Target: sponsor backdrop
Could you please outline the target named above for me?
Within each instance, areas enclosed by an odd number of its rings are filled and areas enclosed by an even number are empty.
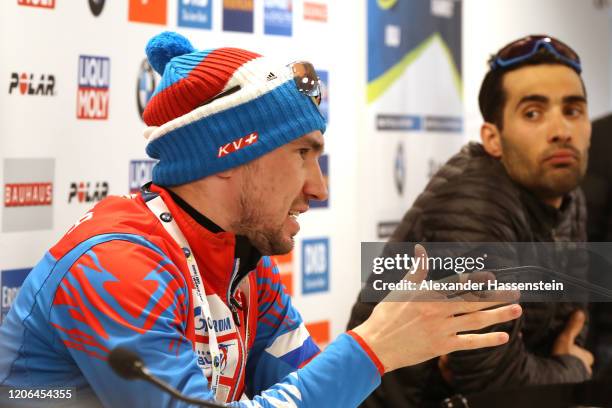
[[[272,56],[285,63],[306,59],[315,65],[323,84],[322,112],[329,119],[325,153],[320,164],[329,185],[330,198],[299,217],[301,228],[292,253],[277,258],[282,279],[316,340],[323,346],[343,330],[360,285],[359,242],[386,238],[432,174],[468,138],[475,138],[478,127],[476,95],[488,54],[512,38],[532,32],[548,31],[574,45],[585,61],[585,79],[593,112],[607,111],[610,93],[608,44],[592,38],[606,38],[610,25],[606,12],[595,11],[591,3],[568,0],[498,0],[490,3],[477,0],[367,0],[352,2],[323,0],[4,0],[0,2],[0,186],[4,195],[0,210],[0,317],[8,311],[28,271],[41,257],[93,205],[107,196],[133,193],[150,178],[154,163],[144,153],[142,112],[159,79],[144,58],[144,46],[149,38],[164,29],[185,33],[199,49],[234,45]]]
[[[432,160],[443,162],[458,150],[463,143],[463,121],[461,63],[462,5],[460,1],[450,0],[410,1],[391,1],[367,0],[367,104],[365,148],[374,161],[385,164],[364,170],[379,182],[364,185],[362,193],[366,197],[386,197],[384,201],[373,202],[363,210],[368,214],[362,227],[370,236],[375,231],[377,239],[385,239],[391,234],[407,207],[423,189],[431,174]]]
[[[328,0],[132,0],[124,1],[92,0],[80,2],[64,0],[5,0],[0,6],[1,53],[0,79],[3,83],[0,98],[0,177],[3,199],[0,214],[0,321],[7,313],[32,265],[92,206],[109,195],[137,193],[140,186],[150,180],[155,161],[148,159],[144,152],[142,112],[160,79],[145,59],[144,46],[150,37],[163,30],[176,30],[188,36],[196,47],[202,49],[223,46],[243,47],[275,58],[285,64],[302,59],[311,61],[320,72],[324,90],[322,110],[327,117],[330,113],[329,95],[340,57],[320,45],[329,38]],[[328,212],[341,211],[328,200],[315,206],[309,215],[302,217],[303,230],[292,253],[278,258],[282,279],[321,345],[327,344],[332,336],[340,332],[345,323],[344,312],[322,306],[330,303],[334,292],[343,286],[333,284],[333,242],[342,239],[327,220]],[[330,180],[330,157],[337,152],[331,141],[321,162],[326,178]],[[327,136],[332,139],[337,132],[331,122]]]

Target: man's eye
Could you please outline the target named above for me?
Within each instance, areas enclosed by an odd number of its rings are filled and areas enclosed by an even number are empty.
[[[529,119],[536,119],[540,116],[540,112],[536,110],[529,110],[524,113],[525,117]]]
[[[565,115],[574,117],[579,116],[582,114],[583,110],[577,107],[567,107],[565,110]]]
[[[302,158],[306,158],[306,156],[309,151],[309,149],[307,148],[301,148],[303,149],[299,149],[299,153]]]

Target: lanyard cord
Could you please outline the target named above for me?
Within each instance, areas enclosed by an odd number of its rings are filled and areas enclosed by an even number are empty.
[[[211,388],[216,400],[221,368],[220,370],[221,358],[215,329],[204,287],[195,258],[186,239],[165,204],[160,195],[146,202],[149,208],[156,216],[160,220],[163,227],[182,249],[185,255],[191,277],[193,284],[193,292],[194,310],[201,310],[204,317],[204,323],[203,325],[200,317],[194,313],[194,326],[196,334],[202,336],[208,335],[209,342],[208,346],[211,357],[212,379],[211,384]],[[202,357],[206,355],[206,351],[203,343],[196,341],[195,346],[197,354]],[[198,357],[198,363],[205,377],[207,365]]]

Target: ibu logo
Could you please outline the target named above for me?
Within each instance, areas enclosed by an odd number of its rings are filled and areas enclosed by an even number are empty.
[[[77,115],[77,119],[86,119],[103,120],[108,119],[110,76],[110,59],[107,57],[91,56],[79,56],[78,72]]]
[[[302,243],[302,294],[308,294],[320,292],[325,292],[329,290],[329,238],[317,238],[315,239],[305,239]]]

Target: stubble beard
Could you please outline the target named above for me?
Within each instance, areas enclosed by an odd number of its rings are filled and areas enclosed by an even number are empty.
[[[273,226],[271,222],[267,221],[265,216],[260,209],[266,207],[263,198],[257,195],[257,191],[250,191],[246,188],[241,191],[239,202],[239,209],[240,217],[232,226],[232,230],[241,235],[246,236],[254,247],[263,255],[280,255],[288,253],[294,248],[294,238],[284,239],[283,229],[283,225]]]
[[[586,171],[586,165],[588,158],[588,152],[579,153],[573,146],[565,145],[558,145],[548,150],[538,157],[538,162],[534,165],[502,137],[503,157],[503,162],[507,172],[513,180],[533,193],[537,196],[543,199],[552,199],[561,197],[573,190],[579,185],[583,178]],[[578,153],[578,162],[576,165],[559,167],[557,170],[543,164],[542,159],[548,155],[551,150],[555,150],[560,148],[570,148]]]

